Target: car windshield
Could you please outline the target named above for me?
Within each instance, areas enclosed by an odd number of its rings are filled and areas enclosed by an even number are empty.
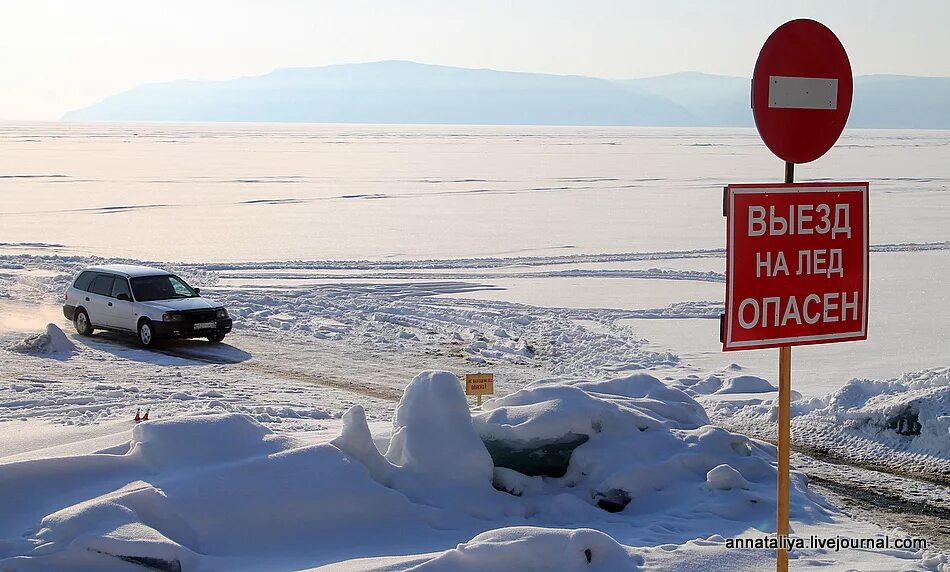
[[[173,275],[157,275],[132,278],[130,282],[136,301],[148,301],[183,298],[198,297],[197,293],[181,279]]]

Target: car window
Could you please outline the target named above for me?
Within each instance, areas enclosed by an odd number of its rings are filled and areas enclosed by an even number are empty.
[[[111,294],[112,298],[118,298],[120,294],[125,294],[128,300],[131,300],[131,294],[128,282],[125,278],[120,277],[116,277],[113,284]]]
[[[175,276],[170,276],[169,278],[173,288],[177,296],[184,297],[189,297],[197,295],[191,288],[180,279]]]
[[[112,288],[114,279],[113,276],[102,274],[98,274],[92,284],[89,291],[96,294],[107,296],[111,295]]]
[[[88,291],[90,286],[97,275],[95,272],[88,271],[84,271],[78,276],[73,285],[76,288],[83,291]]]
[[[181,279],[172,275],[159,275],[132,278],[130,282],[136,300],[140,302],[181,298],[198,297],[197,293]]]

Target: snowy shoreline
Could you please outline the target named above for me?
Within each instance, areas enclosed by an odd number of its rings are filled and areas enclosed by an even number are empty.
[[[772,558],[768,552],[739,553],[725,549],[725,537],[767,533],[774,521],[774,446],[742,435],[769,437],[771,382],[737,365],[712,371],[642,338],[630,318],[703,320],[718,315],[717,302],[681,301],[662,307],[623,310],[537,306],[469,297],[522,270],[514,264],[491,274],[447,260],[452,276],[391,264],[385,270],[358,270],[355,275],[311,273],[320,261],[281,271],[277,262],[239,270],[199,264],[172,265],[183,276],[228,305],[239,324],[227,343],[217,347],[176,341],[155,352],[141,350],[129,339],[105,333],[87,339],[59,331],[65,324],[55,303],[71,273],[94,257],[3,254],[0,258],[0,368],[0,430],[7,438],[0,453],[0,480],[32,466],[19,487],[74,466],[106,464],[92,493],[70,497],[57,487],[21,496],[22,509],[0,542],[1,569],[53,570],[86,557],[120,567],[129,563],[102,554],[130,555],[134,562],[178,562],[184,570],[200,561],[212,569],[301,569],[324,564],[338,570],[483,569],[487,553],[546,563],[552,545],[570,547],[579,567],[602,561],[603,570],[637,569],[677,570],[700,563],[759,570]],[[167,472],[181,450],[206,451],[208,435],[233,433],[237,449],[217,451],[198,472],[230,479],[226,470],[278,471],[272,478],[310,496],[313,455],[329,466],[365,469],[340,477],[376,495],[387,489],[393,529],[415,521],[401,536],[380,532],[380,544],[356,550],[356,535],[318,549],[295,529],[282,536],[285,547],[248,554],[233,546],[231,507],[213,504],[214,521],[179,504],[206,486],[178,469]],[[800,418],[823,423],[830,444],[866,417],[888,432],[916,430],[910,419],[886,428],[907,400],[933,405],[916,410],[933,466],[940,467],[944,369],[886,382],[853,382],[840,395],[795,401]],[[458,394],[436,391],[421,409],[455,411],[439,423],[418,421],[419,409],[401,406],[406,380],[422,367],[464,372],[488,368],[498,375],[498,395],[473,415],[469,430],[454,424],[468,415]],[[796,472],[796,533],[826,535],[906,535],[851,518],[808,489],[804,475]],[[947,559],[931,551],[829,553],[818,551],[800,553],[798,562],[840,569],[875,567],[944,571]],[[651,253],[627,262],[647,267],[602,270],[644,284],[719,281],[714,272],[678,267],[678,254]],[[423,422],[416,435],[442,435],[452,425],[468,444],[448,447],[417,437],[395,447],[401,427]],[[878,443],[898,459],[919,460],[923,449],[899,445],[917,436],[904,435]],[[362,497],[339,511],[365,526],[371,512]],[[245,481],[241,495],[277,503],[275,492]],[[135,407],[151,407],[155,421],[130,429]],[[313,515],[290,508],[310,528],[328,525]],[[455,467],[457,451],[470,452],[472,466]],[[291,477],[268,459],[285,459],[295,467]],[[29,498],[61,498],[51,505],[31,506]],[[543,467],[524,462],[540,455],[552,460]],[[123,513],[117,521],[81,515]],[[218,539],[210,552],[203,533]],[[562,280],[544,269],[542,280]],[[429,459],[414,471],[417,455]],[[615,453],[639,450],[627,459]]]

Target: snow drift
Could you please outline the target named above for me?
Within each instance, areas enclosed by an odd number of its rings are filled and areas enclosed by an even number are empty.
[[[779,389],[766,380],[760,377],[749,375],[744,375],[727,378],[724,382],[721,388],[716,391],[717,394],[757,393],[772,392]]]
[[[688,394],[693,396],[714,395],[749,394],[774,392],[779,389],[765,379],[757,376],[749,375],[742,375],[724,378],[720,375],[711,375],[703,379],[695,375],[677,380],[676,385]]]
[[[468,542],[442,553],[381,560],[377,559],[357,560],[318,569],[327,571],[336,570],[352,572],[377,572],[409,570],[423,572],[520,572],[575,571],[594,572],[637,571],[644,562],[643,557],[602,532],[590,529],[567,530],[524,526],[497,529],[480,534]]]
[[[77,349],[73,343],[59,327],[51,323],[46,326],[46,332],[32,335],[23,340],[14,344],[9,347],[10,350],[19,353],[55,357],[68,357]]]
[[[774,511],[775,468],[770,462],[775,455],[772,447],[709,425],[703,408],[694,399],[645,373],[606,381],[541,382],[486,404],[486,411],[475,415],[476,426],[491,451],[504,450],[497,468],[495,486],[527,500],[567,494],[606,511],[634,515],[678,512],[687,498],[691,508],[727,519],[766,522]],[[572,450],[561,478],[528,477],[517,467],[505,467],[502,463],[520,454],[523,463],[544,462],[551,443],[562,444],[577,434],[587,437]],[[820,518],[821,508],[807,496],[805,477],[797,472],[793,477],[798,518]]]
[[[144,565],[160,570],[295,570],[323,565],[342,570],[537,570],[582,571],[635,570],[697,538],[774,530],[774,448],[710,425],[702,407],[688,395],[644,374],[603,381],[543,381],[488,403],[472,417],[457,377],[447,372],[424,372],[412,380],[397,408],[386,454],[377,449],[360,405],[345,414],[341,434],[330,442],[313,445],[275,434],[247,415],[225,414],[183,416],[135,425],[127,451],[0,464],[0,485],[5,505],[0,517],[0,570],[71,570],[78,566],[108,572]],[[497,463],[491,451],[492,443],[534,462],[551,442],[564,442],[564,435],[585,437],[568,450],[562,477],[532,476]],[[800,523],[831,523],[835,511],[807,490],[804,475],[792,473],[793,519]],[[662,551],[630,547],[645,545],[666,545]],[[406,553],[417,556],[374,558]]]
[[[792,406],[792,434],[800,445],[841,457],[855,463],[886,466],[893,470],[925,473],[937,478],[950,479],[950,368],[940,368],[907,374],[891,380],[851,380],[840,389],[823,397],[795,401]],[[774,399],[718,403],[711,411],[717,422],[738,427],[761,437],[772,438],[774,432],[775,408]]]
[[[418,528],[402,522],[406,515],[418,513],[404,496],[370,481],[362,465],[350,461],[339,449],[329,445],[305,447],[272,433],[248,416],[230,414],[174,418],[136,425],[129,451],[123,455],[98,454],[0,465],[0,490],[4,491],[4,507],[0,521],[0,545],[0,570],[71,570],[70,562],[88,562],[89,568],[103,571],[122,570],[129,559],[151,559],[167,569],[194,569],[200,562],[215,569],[230,569],[235,561],[255,562],[262,554],[279,562],[285,553],[337,558],[347,555],[340,548],[361,534],[371,514],[380,542],[401,540]],[[15,537],[28,529],[26,537]],[[293,569],[285,563],[277,568]]]

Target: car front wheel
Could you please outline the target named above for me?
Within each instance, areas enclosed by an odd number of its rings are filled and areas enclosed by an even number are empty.
[[[150,348],[155,347],[157,340],[153,325],[149,320],[143,320],[139,323],[138,330],[138,335],[139,341],[143,347]]]
[[[220,333],[216,333],[218,334],[213,334],[208,336],[207,339],[212,343],[219,343],[224,340],[225,335]]]
[[[74,317],[74,326],[78,334],[84,336],[92,335],[93,329],[91,322],[86,311],[84,310],[78,310]]]

